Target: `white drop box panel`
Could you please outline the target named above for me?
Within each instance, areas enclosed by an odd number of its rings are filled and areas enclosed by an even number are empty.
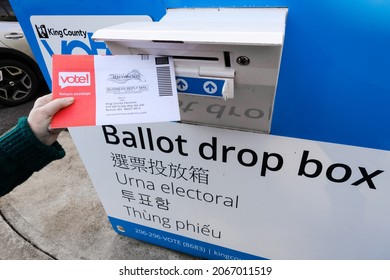
[[[117,55],[126,54],[144,54],[172,56],[174,60],[176,79],[181,109],[181,118],[183,122],[268,133],[271,127],[272,114],[284,40],[287,8],[242,8],[208,9],[201,8],[197,9],[168,9],[166,14],[159,22],[130,22],[101,29],[95,32],[92,39],[105,41],[112,53]]]

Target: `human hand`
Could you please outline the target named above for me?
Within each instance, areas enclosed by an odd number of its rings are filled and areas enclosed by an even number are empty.
[[[74,98],[72,97],[61,98],[52,100],[52,95],[48,94],[39,98],[36,100],[32,109],[30,112],[27,120],[31,129],[37,138],[43,143],[47,145],[52,145],[57,139],[62,129],[51,129],[50,126],[53,117],[57,112],[66,107],[70,105],[74,102]]]

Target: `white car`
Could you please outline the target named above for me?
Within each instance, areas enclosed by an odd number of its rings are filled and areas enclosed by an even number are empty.
[[[7,106],[15,106],[29,101],[37,97],[43,87],[47,88],[40,69],[35,60],[34,56],[21,28],[15,17],[9,10],[10,8],[2,4],[0,7],[1,12],[0,21],[0,105]],[[10,20],[14,19],[15,21]]]

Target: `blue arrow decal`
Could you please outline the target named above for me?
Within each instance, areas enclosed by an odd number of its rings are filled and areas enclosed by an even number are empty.
[[[219,79],[212,79],[198,78],[190,77],[176,76],[177,89],[179,93],[183,93],[213,97],[223,97],[222,90],[225,84],[225,80]]]

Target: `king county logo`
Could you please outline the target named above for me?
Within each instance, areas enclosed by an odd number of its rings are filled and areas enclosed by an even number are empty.
[[[130,80],[137,80],[141,82],[145,82],[146,81],[143,76],[139,71],[135,69],[128,73],[112,74],[109,75],[108,80],[116,83],[123,84]]]

